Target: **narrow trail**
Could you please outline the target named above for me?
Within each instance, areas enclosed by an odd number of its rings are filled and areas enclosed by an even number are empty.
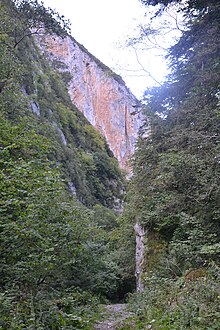
[[[120,329],[123,325],[124,321],[128,319],[134,315],[133,313],[128,311],[127,308],[127,304],[115,304],[111,305],[103,305],[102,320],[99,321],[95,326],[95,330],[113,330]]]

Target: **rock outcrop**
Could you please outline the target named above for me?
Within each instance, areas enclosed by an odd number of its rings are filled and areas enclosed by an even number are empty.
[[[110,148],[119,162],[122,169],[126,170],[127,174],[131,173],[131,168],[129,161],[134,151],[139,129],[142,123],[142,119],[140,111],[141,107],[140,103],[127,87],[121,77],[117,75],[110,69],[91,54],[81,45],[69,36],[64,39],[57,37],[48,36],[37,39],[43,52],[50,60],[53,64],[64,76],[68,77],[68,88],[71,99],[74,104],[85,116],[93,126],[105,136]]]
[[[137,291],[142,292],[144,289],[142,278],[144,271],[144,266],[145,262],[144,253],[145,242],[144,241],[146,233],[143,227],[137,222],[136,223],[134,227],[134,228],[136,236],[136,268],[135,272],[136,280],[136,285]]]

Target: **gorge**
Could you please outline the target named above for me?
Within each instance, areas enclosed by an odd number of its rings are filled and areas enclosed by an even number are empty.
[[[170,74],[161,86],[146,90],[143,99],[145,105],[143,114],[141,104],[128,89],[122,79],[90,53],[71,36],[64,18],[37,0],[0,0],[0,243],[0,329],[5,330],[32,330],[107,329],[169,329],[216,330],[220,328],[219,294],[220,274],[219,258],[220,248],[220,184],[219,150],[220,146],[220,92],[219,29],[220,6],[217,0],[183,0],[176,13],[184,15],[182,35],[169,50]],[[153,20],[171,7],[173,11],[180,2],[176,0],[141,0],[143,6],[157,6]],[[163,27],[154,33],[164,31]]]

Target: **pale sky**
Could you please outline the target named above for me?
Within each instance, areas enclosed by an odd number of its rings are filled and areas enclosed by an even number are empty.
[[[137,25],[146,19],[144,16],[146,8],[142,6],[139,0],[43,0],[44,4],[56,10],[67,19],[71,20],[71,26],[72,36],[87,49],[91,53],[123,78],[127,86],[136,97],[140,98],[147,87],[153,84],[153,80],[145,75],[137,61],[136,56],[134,51],[125,47],[125,41],[130,37],[134,37]],[[140,53],[141,64],[148,69],[150,68],[152,74],[159,81],[164,73],[166,68],[161,59],[154,56],[149,56],[149,51]]]

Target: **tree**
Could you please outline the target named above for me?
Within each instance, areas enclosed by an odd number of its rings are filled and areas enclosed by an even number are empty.
[[[91,329],[93,310],[97,309],[98,299],[94,295],[103,295],[110,297],[118,290],[120,268],[114,254],[115,248],[111,241],[111,232],[116,223],[114,211],[100,206],[101,202],[111,208],[114,204],[115,195],[122,197],[123,179],[116,160],[113,156],[104,138],[92,128],[84,117],[72,104],[64,82],[43,57],[30,34],[31,25],[38,29],[41,18],[48,20],[47,12],[35,1],[2,1],[0,5],[0,161],[0,226],[1,256],[0,267],[1,271],[0,288],[0,327],[5,330],[32,329]],[[55,32],[59,26],[55,24],[51,31]],[[50,29],[50,18],[45,24]],[[91,205],[100,204],[93,210]],[[105,190],[105,199],[100,193]]]
[[[145,94],[146,112],[146,123],[141,132],[134,158],[134,173],[129,194],[129,209],[147,231],[147,237],[145,255],[145,274],[143,274],[146,290],[142,299],[143,317],[149,317],[148,321],[155,317],[159,319],[154,326],[173,326],[177,328],[206,328],[211,325],[218,327],[219,323],[214,317],[209,317],[210,313],[219,313],[216,307],[217,299],[216,283],[219,283],[219,257],[220,249],[219,236],[220,232],[219,219],[220,215],[219,210],[220,189],[218,184],[220,176],[219,165],[219,135],[220,131],[218,102],[220,69],[219,62],[219,24],[220,10],[219,1],[188,1],[182,10],[188,18],[186,29],[176,44],[170,48],[168,56],[170,63],[171,74],[167,78],[166,82],[160,87],[147,90]],[[177,1],[149,1],[144,3],[153,5],[162,4],[162,11],[170,3],[181,3]],[[200,311],[201,307],[201,300],[208,311],[201,320],[193,306]],[[213,303],[209,311],[209,299],[204,293],[214,291]],[[178,299],[187,294],[190,301]],[[201,291],[201,296],[194,294],[199,287]],[[188,284],[188,279],[193,277],[192,283]],[[184,309],[184,317],[179,311]],[[173,302],[176,307],[169,307]],[[191,313],[190,320],[186,313]],[[203,278],[207,279],[207,283],[203,282]],[[170,290],[166,287],[170,282]],[[175,288],[172,295],[172,287]],[[184,284],[182,288],[180,282]]]
[[[174,5],[182,4],[181,5],[183,6],[182,9],[185,12],[190,14],[188,15],[192,15],[191,9],[192,10],[199,10],[201,14],[201,12],[205,12],[207,8],[217,4],[218,2],[219,1],[211,0],[189,0],[185,1],[181,0],[140,0],[144,5],[149,6],[155,6],[159,5],[160,9],[159,8],[158,14],[166,8],[167,6],[175,4]],[[195,14],[195,13],[196,12],[192,13]]]
[[[141,218],[144,225],[165,235],[168,241],[173,238],[184,220],[189,217],[196,227],[199,223],[206,234],[203,242],[204,246],[210,244],[218,244],[219,227],[217,223],[219,190],[217,183],[219,179],[218,162],[218,151],[219,145],[218,138],[220,129],[217,110],[220,72],[219,61],[219,3],[214,2],[188,1],[188,6],[182,9],[192,16],[188,23],[188,27],[176,44],[170,48],[168,56],[170,60],[171,73],[163,86],[146,92],[145,96],[152,113],[147,112],[151,132],[148,137],[141,137],[136,154],[134,163],[135,169],[134,184],[139,196],[137,205],[140,205]],[[160,4],[167,5],[174,1],[154,1],[148,3],[152,5]],[[201,266],[205,259],[204,253],[197,266]],[[195,15],[188,9],[196,9],[201,11]],[[213,251],[212,257],[216,260],[217,254]],[[206,258],[210,258],[209,252]],[[198,241],[200,237],[198,232]]]
[[[11,47],[16,48],[21,41],[25,38],[32,35],[41,33],[45,33],[56,34],[63,37],[66,36],[70,29],[70,23],[61,16],[55,11],[50,8],[45,8],[42,2],[40,2],[37,0],[15,0],[13,1],[3,0],[1,6],[1,15],[5,15],[2,18],[2,23],[7,21],[7,24],[1,24],[1,32],[0,32],[3,36],[7,34],[10,38],[10,43],[8,40],[7,44],[13,46]],[[5,19],[7,15],[7,20]]]

